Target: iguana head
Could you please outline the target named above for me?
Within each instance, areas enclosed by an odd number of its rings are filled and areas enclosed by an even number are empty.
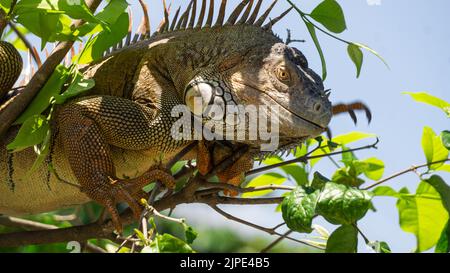
[[[325,130],[332,116],[331,105],[320,77],[308,67],[308,63],[301,51],[286,44],[269,29],[275,23],[274,19],[266,26],[261,26],[270,9],[256,22],[252,19],[241,20],[237,23],[236,11],[232,13],[227,23],[198,29],[183,30],[170,43],[179,45],[176,65],[181,72],[175,80],[178,89],[182,89],[184,101],[194,114],[203,115],[203,121],[224,126],[228,134],[231,127],[236,133],[243,129],[238,124],[246,121],[241,118],[226,119],[231,114],[227,106],[256,106],[258,111],[267,116],[271,111],[259,108],[259,106],[278,107],[279,129],[279,144],[276,149],[285,149],[298,145],[306,139],[317,136]],[[267,141],[258,137],[254,139],[245,138],[233,141],[246,143],[256,147]],[[248,112],[245,130],[249,130],[255,121]],[[216,109],[222,110],[225,115],[217,115]],[[250,1],[244,1],[240,4],[244,6]],[[219,18],[224,16],[219,14]],[[275,19],[279,20],[282,16]]]
[[[301,51],[285,43],[271,31],[271,27],[292,9],[289,9],[281,15],[271,20],[267,25],[263,25],[276,1],[258,18],[258,14],[262,1],[258,1],[252,12],[253,1],[245,0],[238,5],[224,24],[224,18],[226,1],[223,0],[216,23],[212,23],[214,1],[211,1],[206,22],[203,26],[206,1],[202,5],[199,18],[196,19],[196,0],[190,2],[189,6],[178,20],[178,11],[170,25],[167,12],[159,33],[159,42],[156,46],[160,55],[152,59],[168,60],[167,65],[171,81],[179,93],[182,100],[196,116],[201,116],[205,126],[215,127],[213,133],[233,142],[245,143],[257,149],[268,140],[261,137],[260,130],[262,117],[277,115],[279,128],[274,128],[275,121],[268,119],[266,126],[271,127],[279,137],[276,150],[284,150],[299,145],[306,139],[317,136],[325,130],[332,116],[331,104],[325,91],[321,78],[308,67],[308,63]],[[245,112],[248,106],[254,106],[259,116],[255,117],[250,113]],[[257,126],[257,137],[251,138],[249,134],[255,122]],[[243,139],[235,137],[244,130],[247,134]],[[238,110],[230,111],[229,106],[238,106]],[[225,132],[217,130],[219,124],[225,128]],[[229,139],[230,131],[235,133],[234,139]],[[235,112],[245,113],[236,119]],[[259,107],[264,106],[275,109],[278,113],[268,109]],[[222,113],[217,116],[217,109]],[[234,118],[229,119],[230,113]]]

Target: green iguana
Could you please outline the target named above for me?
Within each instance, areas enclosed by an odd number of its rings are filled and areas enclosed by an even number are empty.
[[[178,118],[171,115],[173,107],[186,104],[193,111],[190,97],[199,96],[204,105],[279,105],[279,145],[275,152],[287,150],[300,145],[306,139],[317,136],[326,130],[332,115],[332,107],[320,77],[308,67],[308,63],[301,51],[286,44],[272,32],[271,27],[285,15],[290,9],[263,26],[276,1],[258,18],[262,0],[255,1],[243,0],[224,23],[226,1],[222,1],[217,20],[213,25],[214,1],[210,0],[209,11],[206,13],[206,0],[201,1],[200,16],[196,16],[196,1],[192,0],[178,20],[178,11],[170,24],[166,10],[164,22],[159,31],[146,40],[133,43],[111,53],[82,69],[84,76],[95,80],[95,87],[82,96],[64,104],[56,110],[52,122],[52,140],[51,151],[46,161],[30,176],[25,175],[37,157],[32,148],[10,154],[5,147],[15,138],[18,127],[12,127],[0,141],[0,213],[12,215],[40,213],[80,204],[93,200],[105,206],[111,215],[116,229],[121,232],[121,224],[116,207],[117,202],[125,200],[138,218],[142,209],[137,201],[142,195],[142,187],[155,180],[159,180],[168,187],[173,187],[174,179],[167,170],[160,168],[194,140],[175,140],[170,130]],[[241,181],[241,174],[252,167],[254,158],[261,155],[260,147],[262,139],[247,141],[231,141],[233,145],[240,143],[250,146],[248,152],[228,170],[220,174],[221,179],[238,185]],[[211,169],[208,142],[201,141],[199,147],[186,154],[185,159],[197,159],[200,172],[205,173]]]

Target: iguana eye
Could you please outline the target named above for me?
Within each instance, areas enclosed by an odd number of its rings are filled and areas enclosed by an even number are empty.
[[[289,83],[291,79],[289,71],[284,67],[279,67],[275,70],[275,74],[278,80],[284,83]]]
[[[213,89],[211,85],[207,83],[198,83],[193,85],[192,85],[186,90],[185,97],[185,102],[189,109],[196,115],[201,115],[204,111],[206,107],[210,102],[213,95]]]

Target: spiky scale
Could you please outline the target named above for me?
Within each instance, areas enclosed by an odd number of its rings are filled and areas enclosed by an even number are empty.
[[[181,7],[177,7],[179,8],[177,9],[175,14],[169,31],[173,31],[175,29],[177,22]]]
[[[242,11],[249,2],[249,0],[243,0],[235,9],[230,16],[226,23],[226,25],[231,25],[235,24],[235,23]]]
[[[279,0],[274,0],[270,6],[269,7],[254,24],[254,25],[258,26],[262,26],[262,25],[267,18],[273,8],[277,2]]]
[[[180,20],[177,25],[176,28],[178,30],[182,29],[181,30],[185,29],[188,22],[189,17],[189,13],[192,7],[193,3],[194,0],[191,0],[185,11],[180,18]]]
[[[243,24],[247,21],[248,17],[250,14],[253,4],[254,0],[250,0],[249,5],[248,3],[247,7],[242,16],[239,20],[237,24]]]
[[[285,11],[281,14],[280,15],[273,19],[271,19],[269,23],[263,26],[263,29],[268,30],[270,30],[273,26],[274,25],[287,15],[293,8],[294,7],[291,7]]]
[[[249,24],[253,24],[255,21],[258,15],[262,2],[262,0],[258,0],[258,1],[254,10],[252,14],[246,23]]]
[[[164,22],[161,27],[160,32],[164,32],[168,30],[170,22],[169,19],[169,13],[168,9],[166,5],[166,1],[164,0],[163,1],[164,17]]]
[[[196,12],[197,6],[197,0],[193,0],[193,4],[192,8],[191,17],[188,25],[188,29],[194,28],[193,27],[195,23]]]
[[[205,27],[209,27],[212,26],[212,22],[214,15],[214,0],[210,0],[209,10],[208,15],[207,21]]]
[[[225,12],[226,8],[227,0],[222,0],[219,11],[218,17],[214,26],[216,27],[224,25],[223,24],[224,19],[225,15]]]
[[[199,16],[197,23],[196,28],[201,28],[203,23],[206,9],[206,0],[202,0],[202,4]]]

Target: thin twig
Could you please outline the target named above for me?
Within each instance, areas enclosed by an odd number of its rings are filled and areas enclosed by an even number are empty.
[[[362,189],[364,190],[368,190],[372,188],[388,181],[392,179],[407,173],[410,172],[415,171],[420,168],[426,167],[435,164],[450,161],[450,157],[446,159],[437,161],[429,163],[423,164],[416,166],[411,166],[411,167],[401,171],[393,174],[394,175],[389,176],[378,181],[371,185],[364,188]]]
[[[0,225],[5,226],[19,228],[29,230],[45,230],[58,229],[58,227],[54,225],[50,225],[38,222],[20,218],[8,216],[0,216]]]
[[[25,45],[28,48],[31,55],[38,66],[39,68],[42,64],[41,60],[36,50],[21,31],[19,30],[13,22],[9,21],[8,24],[11,29],[12,29],[17,36]]]
[[[6,26],[8,21],[6,17],[6,15],[3,9],[0,8],[0,37],[1,39],[4,30]]]
[[[287,239],[318,249],[323,249],[319,247],[309,243],[302,240],[296,239],[288,236],[284,236],[284,235],[277,232],[273,229],[263,227],[250,222],[244,220],[230,214],[222,210],[216,206],[212,204],[211,209],[212,207],[215,211],[223,216],[228,219],[251,227],[265,232],[271,235],[283,236]]]
[[[288,236],[294,231],[291,230],[289,230],[286,232],[281,236],[275,240],[259,252],[262,253],[266,253],[276,245]]]
[[[153,207],[149,205],[148,206],[148,213],[149,213],[158,217],[164,219],[168,221],[174,222],[179,224],[183,224],[185,221],[184,219],[172,218],[174,217],[167,216],[159,212]]]
[[[42,223],[30,220],[15,217],[5,216],[0,216],[0,225],[10,227],[19,228],[32,231],[35,230],[58,230],[59,228],[58,226],[47,224]],[[103,249],[99,247],[88,242],[85,246],[86,250],[97,253],[105,253],[107,252]]]
[[[321,155],[309,156],[307,155],[299,157],[295,159],[290,160],[267,166],[251,170],[247,172],[246,171],[246,176],[255,174],[261,172],[287,165],[300,162],[306,162],[309,160],[319,158],[336,155],[361,150],[375,148],[376,150],[378,142],[379,144],[379,140],[380,139],[376,138],[376,142],[372,144],[352,149],[344,150]]]
[[[361,231],[357,225],[358,224],[353,224],[353,225],[361,236],[362,236],[364,240],[367,245],[371,242],[370,241],[366,235],[365,237],[365,234]]]
[[[285,190],[290,191],[294,189],[296,187],[294,187],[283,185],[270,184],[268,185],[256,187],[251,187],[243,188],[230,184],[224,183],[210,182],[204,181],[200,184],[205,187],[209,187],[212,189],[217,188],[222,189],[226,189],[236,191],[242,193],[255,192],[269,190]]]

